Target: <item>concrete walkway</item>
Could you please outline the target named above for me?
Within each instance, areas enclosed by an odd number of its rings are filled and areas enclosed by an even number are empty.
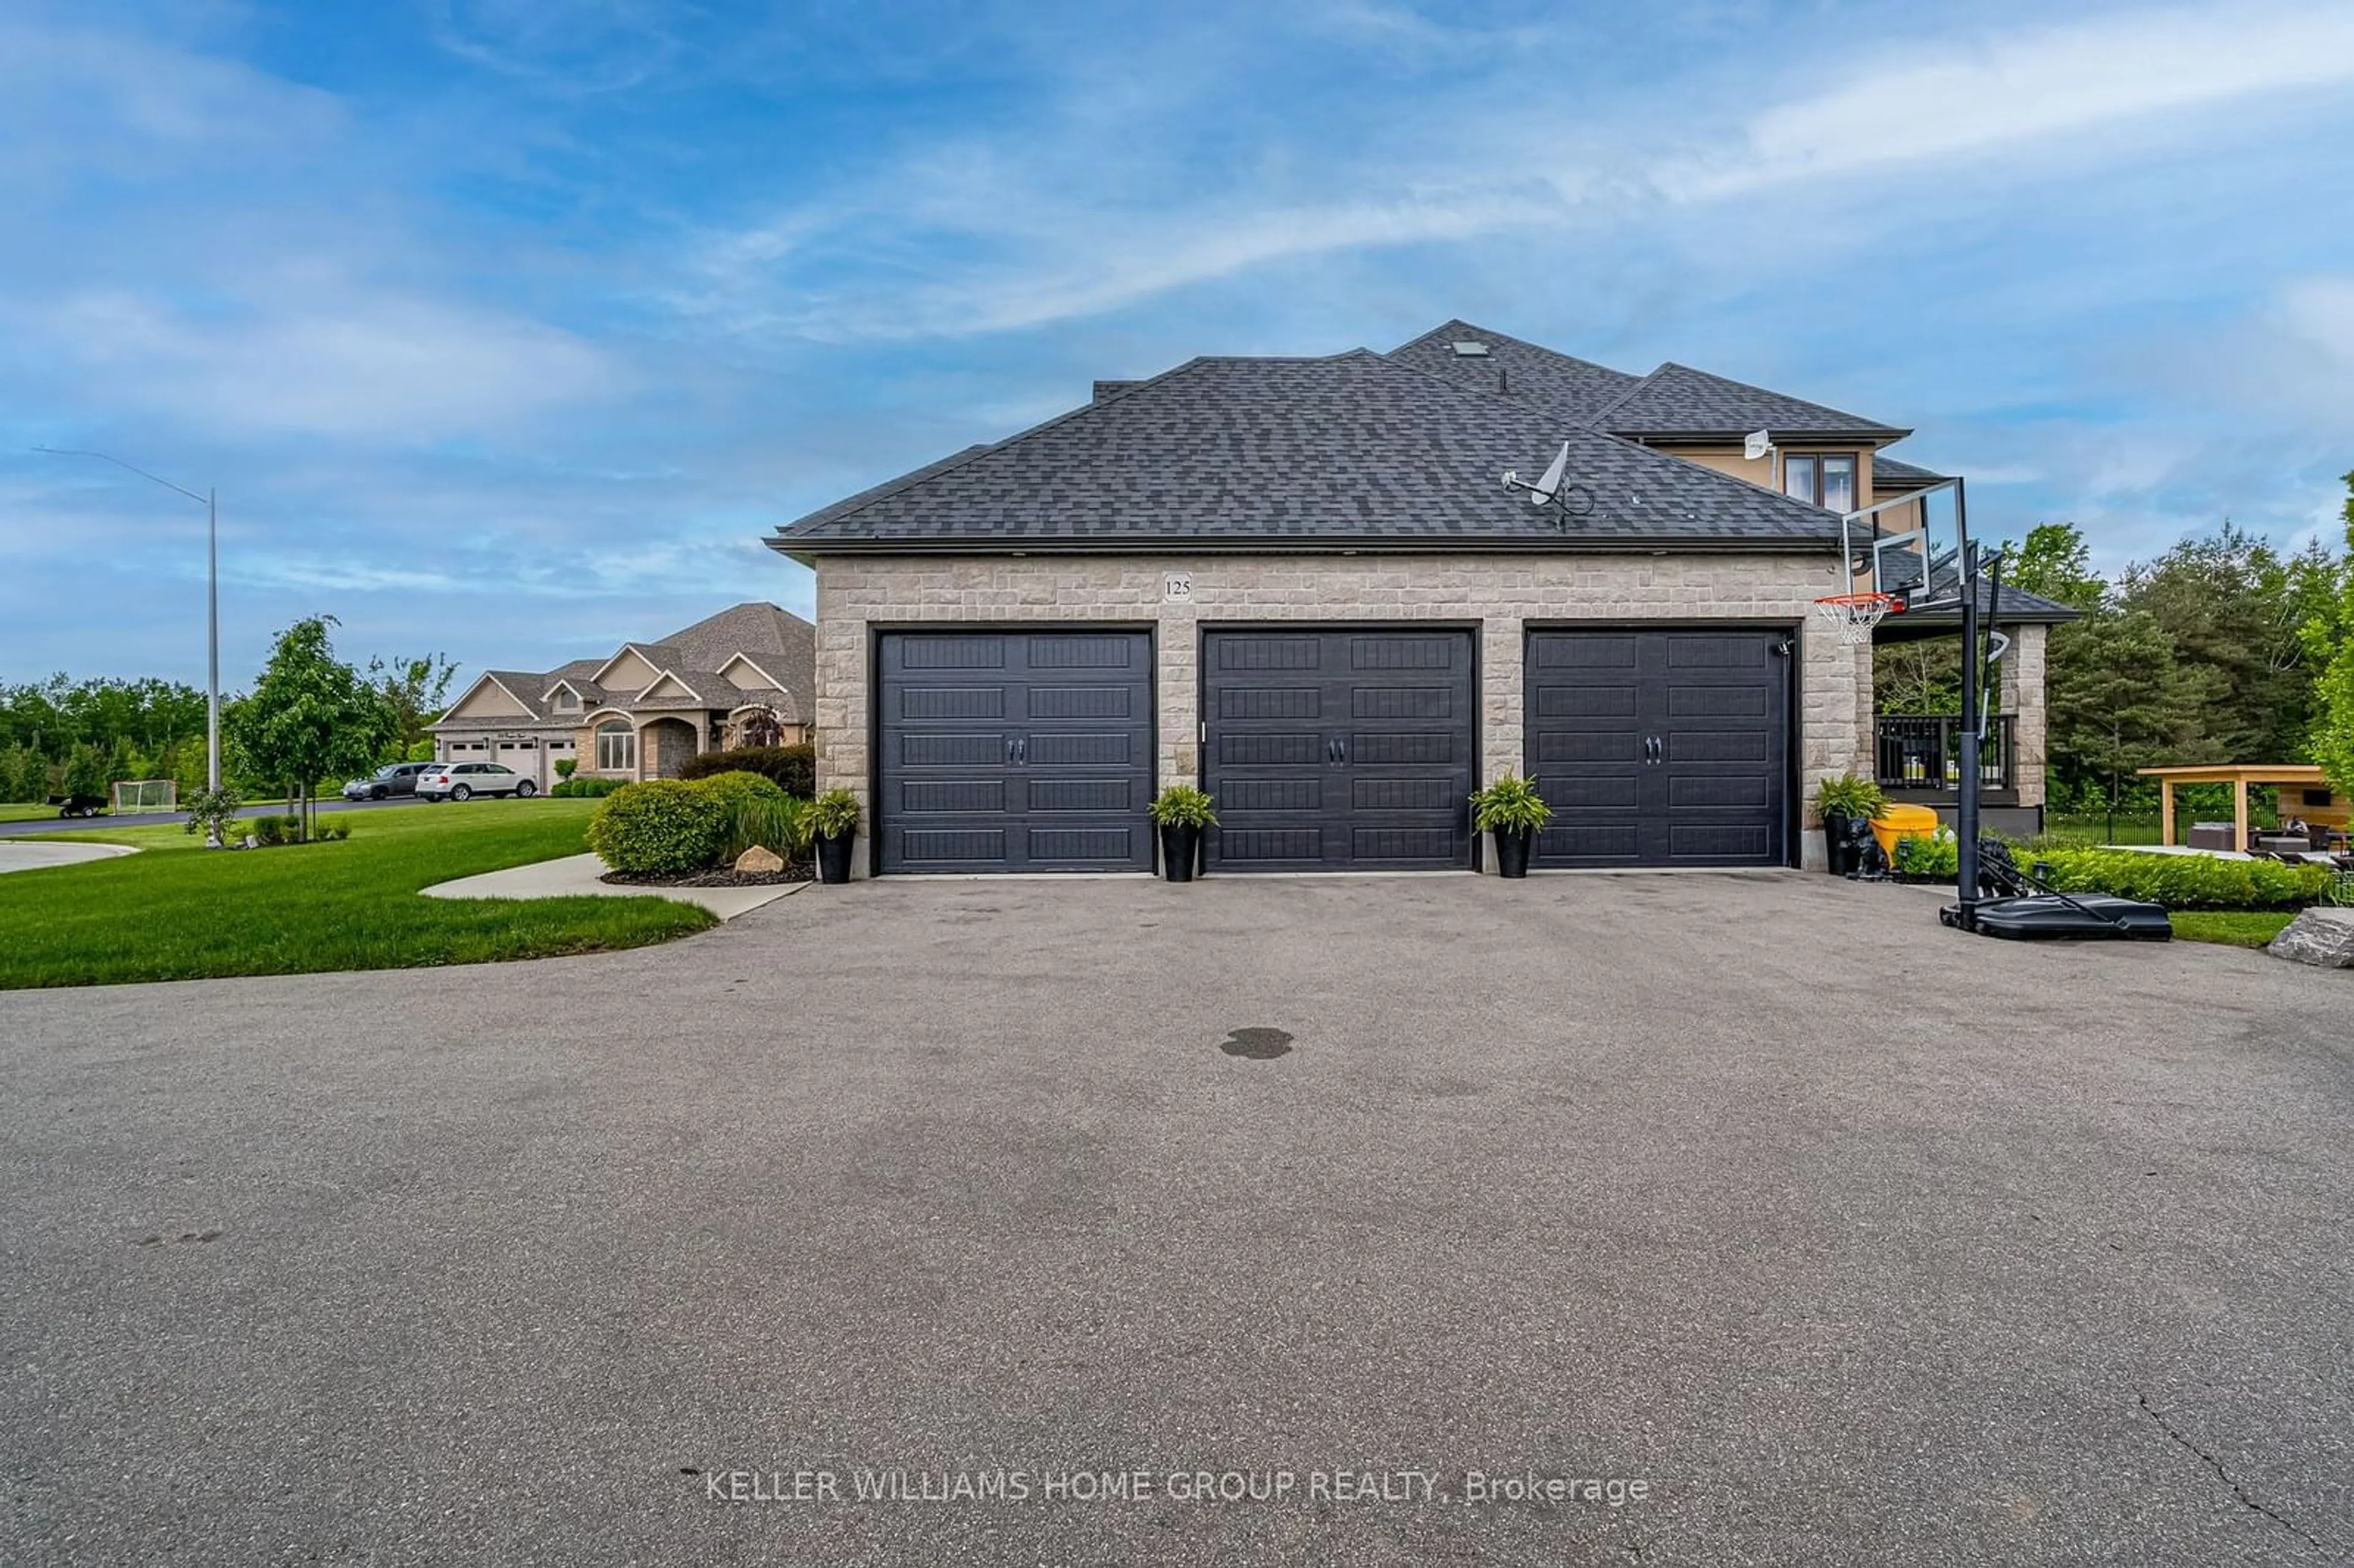
[[[77,863],[135,853],[136,850],[129,846],[92,843],[43,843],[0,841],[0,874]]]
[[[584,853],[459,879],[422,889],[424,896],[441,898],[494,898],[525,899],[585,895],[604,896],[656,896],[701,906],[726,921],[801,890],[808,883],[760,886],[700,887],[610,885],[600,880],[606,868],[596,853]]]

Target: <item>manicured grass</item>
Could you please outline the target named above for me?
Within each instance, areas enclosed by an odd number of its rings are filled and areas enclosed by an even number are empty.
[[[0,802],[0,823],[38,820],[55,820],[58,810],[56,806],[37,803]]]
[[[581,897],[523,901],[425,899],[417,890],[452,878],[581,853],[592,800],[478,801],[336,817],[353,827],[348,841],[244,852],[210,852],[175,825],[80,832],[54,838],[133,844],[147,852],[97,863],[0,874],[0,989],[458,964],[621,948],[682,937],[716,923],[697,906],[655,898]]]
[[[2260,948],[2267,945],[2296,917],[2293,912],[2267,911],[2182,911],[2170,914],[2174,935],[2180,939]]]

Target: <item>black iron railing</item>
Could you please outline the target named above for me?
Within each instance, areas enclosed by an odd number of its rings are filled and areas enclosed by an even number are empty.
[[[1875,779],[1883,790],[1955,790],[1960,779],[1960,733],[1957,716],[1947,715],[1882,715],[1877,718]],[[1980,746],[1981,786],[1988,789],[2008,789],[2013,786],[2011,760],[2014,755],[2015,715],[1993,715]]]

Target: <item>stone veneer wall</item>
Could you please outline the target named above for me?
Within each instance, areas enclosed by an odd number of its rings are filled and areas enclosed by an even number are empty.
[[[1814,598],[1837,589],[1832,555],[1750,554],[1475,556],[1076,556],[1043,552],[1027,557],[825,557],[817,570],[817,787],[851,789],[871,819],[870,627],[928,623],[1115,622],[1157,629],[1158,784],[1198,782],[1198,625],[1258,621],[1474,623],[1479,630],[1481,778],[1522,768],[1522,633],[1527,623],[1745,620],[1792,625],[1798,636],[1800,788],[1807,796],[1822,775],[1870,769],[1872,693],[1869,652],[1847,647],[1812,613]],[[1191,577],[1190,600],[1166,602],[1166,581],[1172,573]],[[1822,858],[1819,834],[1802,840],[1809,863]],[[863,876],[867,862],[863,847],[853,862]]]
[[[1999,711],[2015,715],[2013,776],[2020,807],[2041,807],[2046,802],[2047,759],[2046,654],[2050,628],[2040,623],[2004,628],[2013,641],[1999,666]]]

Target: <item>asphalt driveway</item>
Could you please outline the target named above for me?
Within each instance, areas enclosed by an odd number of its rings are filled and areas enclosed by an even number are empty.
[[[2342,1563],[2354,1554],[2354,978],[2202,947],[2020,948],[1940,930],[1922,894],[1784,874],[1615,877],[889,883],[810,891],[679,946],[532,965],[0,995],[0,1560],[15,1563]],[[854,1501],[866,1470],[989,1499]]]

